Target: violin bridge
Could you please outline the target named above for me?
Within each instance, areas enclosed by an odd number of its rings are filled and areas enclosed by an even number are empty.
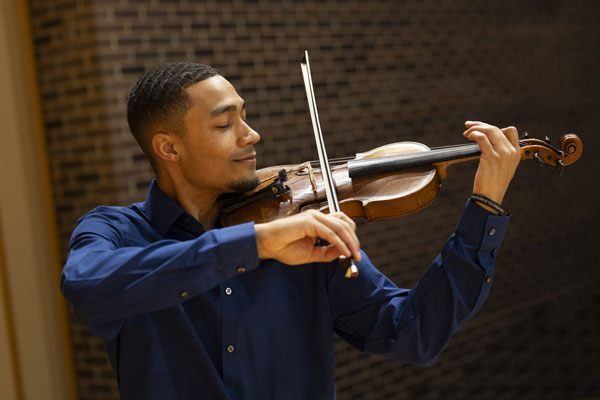
[[[313,191],[313,192],[316,196],[317,192],[317,187],[314,172],[310,162],[306,162],[301,165],[302,168],[306,168],[308,170],[309,176],[309,177]]]

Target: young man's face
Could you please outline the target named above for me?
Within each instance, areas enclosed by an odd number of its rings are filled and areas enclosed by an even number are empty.
[[[183,147],[181,158],[181,167],[186,180],[198,188],[213,189],[219,193],[246,191],[253,189],[259,183],[256,174],[256,154],[253,146],[261,137],[245,122],[246,114],[245,103],[230,83],[222,76],[215,76],[197,83],[186,89],[193,103],[192,108],[188,110],[184,119],[186,131],[181,140]]]

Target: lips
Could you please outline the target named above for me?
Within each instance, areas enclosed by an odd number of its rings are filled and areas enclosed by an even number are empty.
[[[237,162],[248,161],[256,161],[256,153],[255,153],[248,155],[244,157],[236,159],[233,160]]]

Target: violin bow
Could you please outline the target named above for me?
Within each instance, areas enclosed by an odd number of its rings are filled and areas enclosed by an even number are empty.
[[[340,208],[335,187],[330,168],[318,115],[316,102],[309,63],[308,51],[305,50],[301,63],[301,67],[312,123],[319,157],[319,161],[322,173],[328,203],[330,211],[339,212]],[[358,270],[352,258],[348,259],[344,256],[340,256],[340,260],[342,264],[347,266],[345,277],[349,278],[358,276]]]

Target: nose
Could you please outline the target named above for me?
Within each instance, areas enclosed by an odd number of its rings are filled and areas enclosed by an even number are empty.
[[[246,123],[244,123],[244,130],[242,134],[239,138],[238,140],[238,144],[240,147],[244,147],[249,145],[253,145],[260,141],[260,135]]]

